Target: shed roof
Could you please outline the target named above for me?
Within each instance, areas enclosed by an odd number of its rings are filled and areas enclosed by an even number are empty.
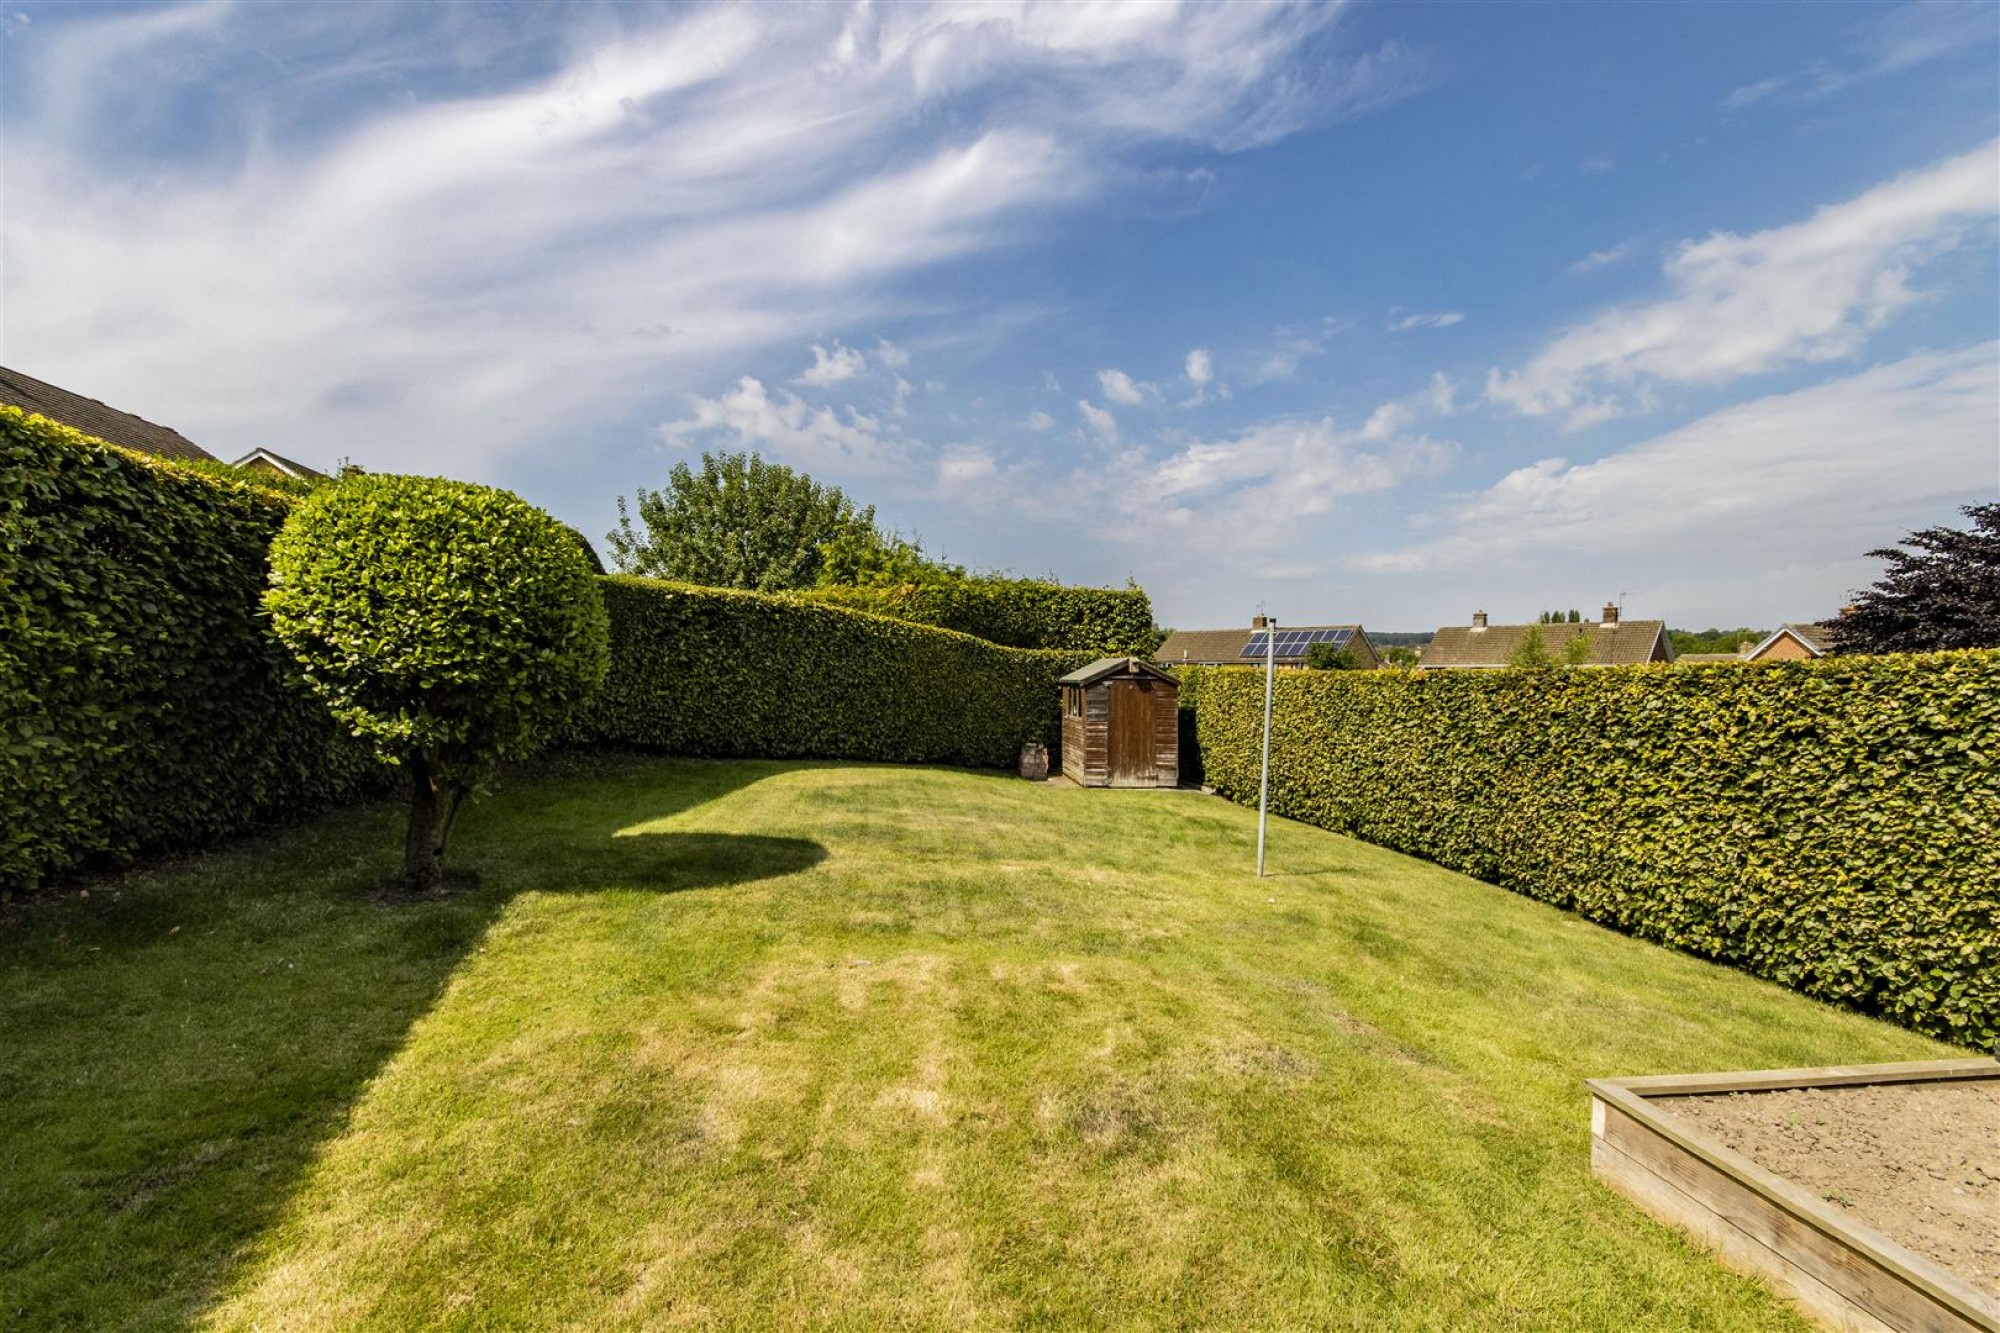
[[[48,418],[100,440],[138,452],[187,461],[214,461],[214,456],[170,428],[165,427],[15,371],[0,366],[0,401]]]
[[[1090,685],[1113,676],[1124,675],[1130,676],[1148,675],[1174,683],[1176,679],[1168,672],[1139,658],[1126,656],[1099,659],[1060,678],[1058,683],[1066,685]]]
[[[1532,631],[1539,631],[1549,653],[1560,661],[1566,644],[1575,637],[1586,636],[1591,651],[1582,664],[1595,666],[1640,664],[1653,660],[1657,646],[1666,638],[1665,622],[1660,620],[1631,620],[1606,626],[1596,622],[1506,625],[1496,625],[1483,629],[1467,626],[1442,626],[1423,650],[1419,664],[1420,669],[1505,667]],[[1663,655],[1670,660],[1674,657],[1669,643]]]

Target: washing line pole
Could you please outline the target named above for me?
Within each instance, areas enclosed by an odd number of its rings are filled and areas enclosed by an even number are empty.
[[[1266,649],[1266,688],[1265,692],[1257,851],[1257,876],[1261,878],[1265,873],[1265,859],[1274,679],[1276,621],[1267,617],[1265,621]]]

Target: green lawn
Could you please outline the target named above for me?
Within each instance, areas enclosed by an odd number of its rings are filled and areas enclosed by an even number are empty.
[[[0,927],[0,1326],[316,1329],[889,1326],[1804,1329],[1786,1309],[1598,1186],[1588,1172],[1586,1076],[1942,1056],[1942,1046],[1605,930],[1435,867],[1293,823],[1272,827],[1272,879],[1250,875],[1255,814],[1190,792],[1083,792],[964,772],[861,766],[630,760],[538,769],[463,818],[452,857],[481,876],[478,890],[441,902],[384,906],[371,895],[397,855],[396,810],[375,805],[16,910]]]

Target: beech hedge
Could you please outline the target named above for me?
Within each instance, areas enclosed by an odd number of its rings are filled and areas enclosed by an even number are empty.
[[[1640,936],[1741,967],[1812,996],[1854,1007],[1954,1041],[1983,1047],[2000,1036],[2000,651],[1967,651],[1751,666],[1278,674],[1273,739],[1272,808],[1279,813],[1437,862]],[[1206,781],[1237,800],[1256,802],[1262,674],[1226,668],[1188,673]]]
[[[268,547],[293,501],[277,490],[125,451],[16,408],[0,407],[0,890],[30,887],[49,874],[94,861],[122,859],[145,849],[194,846],[269,818],[347,798],[382,782],[368,748],[349,737],[312,695],[260,611]]]
[[[848,608],[957,631],[1008,647],[1084,652],[1092,656],[1149,655],[1160,642],[1148,596],[1143,590],[1072,587],[1034,580],[953,578],[932,582],[885,586],[834,586],[803,590],[791,595],[804,602]]]
[[[1029,739],[1054,747],[1060,731],[1058,678],[1097,654],[1006,648],[960,633],[772,594],[698,587],[628,576],[611,576],[602,581],[611,629],[611,660],[606,680],[579,718],[574,737],[577,742],[629,746],[703,757],[806,757],[1011,768]]]

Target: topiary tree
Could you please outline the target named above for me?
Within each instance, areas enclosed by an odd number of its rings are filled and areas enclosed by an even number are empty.
[[[296,505],[272,546],[270,584],[263,598],[277,633],[336,716],[376,746],[384,761],[408,768],[412,793],[402,880],[412,892],[437,886],[449,825],[458,804],[498,760],[527,753],[558,728],[603,679],[608,660],[608,621],[597,580],[571,529],[506,491],[440,479],[366,474],[319,489]]]

